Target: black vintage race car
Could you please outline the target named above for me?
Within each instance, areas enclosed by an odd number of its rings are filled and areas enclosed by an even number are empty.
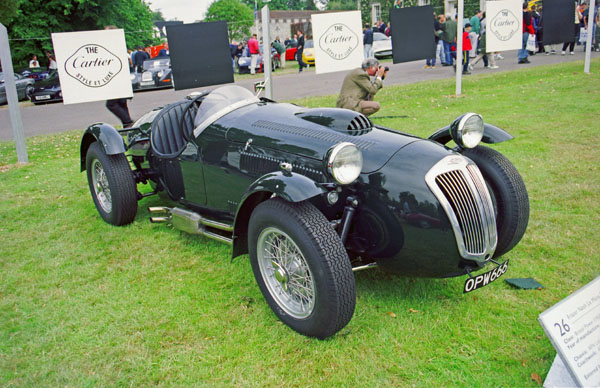
[[[507,132],[483,122],[479,114],[467,113],[425,139],[372,124],[367,117],[351,110],[328,108],[311,109],[259,98],[240,86],[229,85],[150,111],[131,128],[119,131],[104,123],[95,124],[86,129],[81,145],[81,171],[86,170],[92,198],[103,220],[114,225],[125,225],[135,220],[139,200],[150,194],[165,192],[178,206],[149,208],[152,222],[168,222],[180,230],[212,238],[232,245],[232,258],[248,253],[258,286],[275,314],[286,324],[304,335],[325,338],[337,332],[349,322],[355,309],[354,271],[377,266],[387,271],[411,276],[445,277],[469,274],[463,291],[470,291],[490,282],[506,271],[506,264],[496,260],[519,243],[529,220],[529,203],[525,186],[515,167],[500,153],[479,143],[498,143],[513,138]],[[154,191],[140,195],[137,184],[151,182]],[[492,271],[474,277],[470,273],[494,262]],[[453,140],[456,146],[452,149],[444,145]]]

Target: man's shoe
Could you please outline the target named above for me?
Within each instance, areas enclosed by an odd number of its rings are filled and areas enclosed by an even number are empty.
[[[574,55],[574,52],[572,51],[570,51],[570,55]]]
[[[545,53],[546,56],[547,54],[547,56],[551,54],[552,53],[548,51],[548,52]]]
[[[432,68],[430,69],[434,69],[437,67],[434,65],[430,67]]]
[[[522,59],[518,61],[518,64],[525,64],[526,63],[525,60]]]
[[[525,57],[524,62],[526,63],[530,63],[530,62],[527,57],[526,59]]]
[[[469,71],[463,71],[462,74],[465,75],[469,75],[472,73]]]
[[[426,65],[425,64],[424,69],[429,69],[432,67],[428,65]]]
[[[561,51],[561,55],[564,56],[566,53],[566,51]]]
[[[489,69],[498,69],[499,67],[495,65],[491,65],[493,66],[488,66]]]
[[[472,64],[468,64],[468,71],[473,71],[473,65]]]
[[[501,54],[497,54],[497,59],[499,59],[503,60],[504,58]]]

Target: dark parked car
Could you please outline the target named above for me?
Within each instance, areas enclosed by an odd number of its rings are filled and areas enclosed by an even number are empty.
[[[18,72],[25,77],[34,79],[35,82],[40,81],[46,79],[49,75],[50,71],[46,69],[42,68],[28,68]]]
[[[157,57],[157,58],[144,61],[143,66],[143,73],[131,73],[133,91],[162,88],[169,88],[173,87],[172,78],[172,70],[170,64],[170,57]]]
[[[441,277],[468,275],[463,293],[483,286],[506,272],[507,262],[496,261],[519,242],[525,231],[529,216],[528,192],[517,170],[502,154],[479,143],[499,143],[513,138],[506,131],[484,122],[479,115],[469,112],[425,139],[373,124],[366,116],[350,110],[331,108],[309,108],[257,98],[247,90],[232,84],[154,110],[141,117],[132,128],[118,131],[107,124],[95,124],[86,129],[81,144],[81,171],[86,170],[91,195],[101,217],[112,225],[125,225],[135,220],[139,201],[146,196],[137,191],[137,184],[151,182],[155,193],[166,193],[177,206],[149,208],[152,222],[167,222],[185,232],[210,237],[232,246],[232,258],[248,253],[259,288],[275,314],[286,324],[304,335],[325,338],[337,332],[349,322],[355,309],[354,271],[380,266],[383,270],[410,276]],[[494,262],[492,271],[474,276],[470,274]],[[444,146],[452,140],[455,148]]]
[[[31,78],[28,78],[16,73],[14,75],[17,92],[18,100],[20,101],[28,98],[28,96],[32,93],[33,89],[33,85],[35,81]],[[7,97],[6,93],[5,84],[4,74],[0,72],[0,105],[7,104]]]
[[[58,75],[58,71],[52,70],[47,78],[43,80],[36,83],[34,89],[32,93],[29,97],[33,104],[37,105],[52,102],[58,102],[63,101],[62,92]]]

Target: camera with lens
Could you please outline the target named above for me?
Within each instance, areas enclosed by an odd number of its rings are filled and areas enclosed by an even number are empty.
[[[385,72],[389,71],[389,67],[387,66],[385,66],[384,69]],[[381,78],[382,78],[383,81],[385,78],[385,73],[384,73]],[[383,66],[378,67],[381,69]]]

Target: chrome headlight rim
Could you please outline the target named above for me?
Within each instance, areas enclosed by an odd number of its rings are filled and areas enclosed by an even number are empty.
[[[474,148],[479,145],[483,137],[484,127],[482,116],[476,113],[466,113],[455,120],[450,127],[450,134],[455,143],[461,148],[468,149]],[[478,127],[476,130],[470,130],[465,133],[465,129],[467,128],[467,123],[473,120],[479,120]]]
[[[353,183],[360,175],[363,165],[363,158],[362,153],[355,144],[348,142],[341,142],[332,147],[327,154],[327,170],[329,174],[335,181],[341,185],[347,185]],[[348,151],[350,148],[350,151],[354,150],[355,154],[352,156],[356,158],[357,165],[354,171],[349,175],[340,171],[340,167],[336,167],[337,158],[341,155],[343,151]],[[342,166],[343,168],[348,166]]]

